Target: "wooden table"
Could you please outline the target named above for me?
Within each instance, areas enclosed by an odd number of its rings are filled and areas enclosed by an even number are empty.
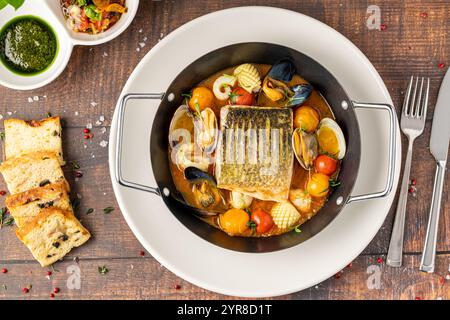
[[[52,84],[26,93],[0,87],[0,114],[5,118],[40,119],[49,113],[62,116],[64,120],[64,144],[66,160],[78,162],[84,177],[75,180],[70,164],[65,167],[66,175],[80,201],[77,215],[94,236],[86,245],[73,251],[61,262],[56,263],[54,268],[41,268],[28,251],[15,236],[13,227],[4,226],[0,231],[0,268],[7,268],[8,272],[0,275],[0,299],[47,299],[54,287],[61,288],[55,299],[206,299],[229,298],[197,287],[173,275],[147,253],[141,257],[143,249],[130,230],[123,218],[116,203],[109,176],[107,147],[99,146],[102,140],[108,141],[110,122],[117,99],[123,86],[137,63],[161,38],[188,21],[213,11],[243,5],[270,5],[298,11],[324,22],[345,35],[363,51],[374,65],[387,85],[398,111],[401,105],[407,78],[412,74],[431,77],[431,91],[429,112],[424,134],[416,141],[411,177],[417,179],[417,195],[408,201],[403,268],[386,267],[385,260],[394,217],[395,205],[391,210],[383,226],[371,243],[357,259],[340,273],[310,289],[281,297],[285,299],[450,299],[450,281],[444,278],[449,273],[450,255],[450,191],[447,183],[443,198],[438,245],[437,266],[435,274],[424,274],[418,271],[428,216],[435,165],[428,148],[433,111],[439,85],[450,61],[450,21],[448,17],[448,4],[444,1],[378,1],[385,30],[370,30],[366,27],[367,7],[372,3],[365,1],[274,1],[235,0],[223,1],[150,1],[144,0],[134,21],[121,36],[106,44],[93,47],[76,47],[65,71]],[[89,123],[93,124],[93,139],[83,140],[83,130]],[[101,275],[97,269],[105,265],[109,271],[106,275]],[[116,208],[109,214],[104,214],[102,209],[109,206]],[[29,294],[23,294],[21,288],[32,285]],[[100,125],[96,124],[102,115],[106,120]],[[95,212],[86,215],[87,208],[94,208]],[[52,275],[46,278],[47,270],[52,271]],[[0,189],[6,189],[2,181]]]

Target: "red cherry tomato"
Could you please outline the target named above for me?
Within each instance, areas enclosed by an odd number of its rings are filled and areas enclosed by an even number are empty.
[[[324,174],[330,176],[336,171],[337,165],[337,160],[333,159],[333,158],[326,155],[321,155],[316,158],[315,162],[315,166],[316,172]]]
[[[258,210],[253,211],[251,215],[251,220],[255,222],[256,224],[256,232],[262,234],[268,232],[274,225],[274,223],[271,215],[260,209],[256,209]]]
[[[253,95],[252,93],[248,93],[245,89],[238,87],[234,89],[230,95],[230,100],[231,104],[242,105],[247,105],[249,106],[253,105]]]

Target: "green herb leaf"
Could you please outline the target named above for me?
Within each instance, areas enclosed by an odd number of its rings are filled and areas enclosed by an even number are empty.
[[[182,93],[181,96],[189,100],[190,99],[192,98],[192,93],[190,92],[186,93]]]
[[[49,111],[48,113],[47,111],[46,116],[48,118],[52,117],[52,115]]]
[[[94,212],[94,209],[93,208],[89,208],[86,212],[86,215],[88,215]]]
[[[0,138],[3,142],[5,138],[5,133],[4,132],[0,132]]]
[[[77,0],[78,7],[79,6],[81,7],[87,5],[87,0]]]
[[[10,226],[14,223],[14,218],[12,217],[10,217],[6,219],[3,223],[3,225]]]
[[[81,168],[80,167],[79,164],[75,161],[71,161],[72,168],[73,170],[77,170]]]
[[[16,10],[23,5],[24,1],[25,0],[5,0],[6,2],[15,8],[15,10]]]
[[[75,198],[71,200],[72,207],[74,212],[76,211],[79,206],[80,202],[78,198]]]
[[[7,6],[8,3],[4,0],[0,0],[0,10]]]
[[[98,268],[98,272],[103,275],[106,275],[109,271],[109,269],[105,266],[99,266]]]
[[[112,212],[113,210],[114,212],[114,208],[112,207],[107,207],[103,209],[104,214],[108,214]]]
[[[92,20],[93,21],[100,21],[101,19],[101,13],[98,13],[96,10],[96,6],[91,4],[92,5],[85,6],[84,9],[86,16]]]
[[[251,232],[256,232],[256,228],[257,226],[255,222],[251,220],[247,222],[247,226],[253,231]]]
[[[301,233],[302,232],[300,228],[299,227],[301,226],[297,225],[294,229],[295,232],[297,233]]]
[[[340,181],[336,181],[333,179],[329,179],[329,181],[330,187],[334,188],[341,185],[341,182]]]
[[[234,92],[232,92],[229,94],[229,98],[232,103],[236,103],[237,96],[238,97],[243,95],[239,94],[238,94]]]

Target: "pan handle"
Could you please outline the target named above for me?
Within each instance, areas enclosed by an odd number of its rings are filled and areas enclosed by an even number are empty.
[[[389,160],[387,177],[387,181],[385,187],[382,191],[359,195],[354,196],[350,195],[347,201],[349,203],[358,201],[384,197],[388,195],[392,190],[394,180],[396,148],[396,141],[397,119],[394,107],[388,104],[368,103],[363,103],[351,101],[355,109],[359,108],[364,109],[378,109],[387,111],[389,113],[390,123],[389,151]]]
[[[140,100],[144,99],[157,100],[162,100],[165,94],[166,93],[130,93],[124,95],[121,99],[119,104],[118,115],[118,124],[116,144],[115,163],[115,178],[116,182],[123,186],[139,190],[146,191],[158,195],[160,195],[159,189],[156,187],[152,187],[144,185],[127,180],[123,177],[122,170],[122,149],[123,127],[125,110],[128,100]]]

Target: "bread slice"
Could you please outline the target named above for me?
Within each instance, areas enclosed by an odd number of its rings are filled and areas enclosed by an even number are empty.
[[[52,152],[34,152],[36,153],[27,154],[20,157],[7,160],[0,165],[0,171],[3,175],[10,193],[14,194],[26,191],[34,188],[39,187],[65,179],[57,156]]]
[[[61,165],[65,164],[63,158],[61,134],[62,130],[59,117],[50,117],[39,121],[26,121],[18,119],[10,119],[4,120],[5,134],[5,159],[8,160],[12,158],[19,157],[26,154],[41,151],[45,151],[52,152],[56,154]]]
[[[18,227],[22,227],[33,220],[40,213],[43,208],[54,207],[66,210],[72,210],[68,193],[69,187],[65,180],[61,180],[55,183],[32,189],[27,191],[12,195],[6,198],[5,204],[13,217],[15,222]]]
[[[53,207],[41,209],[40,214],[31,222],[24,227],[17,229],[16,233],[18,237],[28,248],[36,260],[44,267],[50,265],[64,257],[72,248],[80,246],[88,240],[91,236],[88,230],[86,230],[76,218],[71,211],[63,210]]]

